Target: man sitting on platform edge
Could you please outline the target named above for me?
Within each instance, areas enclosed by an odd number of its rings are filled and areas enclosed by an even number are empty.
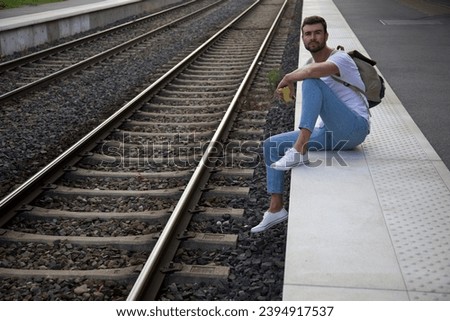
[[[286,220],[289,216],[283,205],[284,181],[284,172],[294,167],[308,164],[308,150],[346,150],[353,149],[364,141],[370,130],[368,103],[364,95],[336,80],[331,76],[338,76],[346,82],[363,89],[365,88],[356,64],[346,52],[333,49],[327,46],[328,35],[326,22],[321,16],[311,16],[304,19],[301,27],[303,44],[312,56],[312,62],[285,75],[278,85],[276,93],[281,99],[284,87],[288,87],[293,97],[295,82],[302,81],[302,107],[299,130],[292,131],[269,137],[264,143],[263,149],[267,173],[267,192],[271,194],[269,208],[264,214],[262,221],[256,226],[251,229],[252,233],[262,232],[273,226]]]

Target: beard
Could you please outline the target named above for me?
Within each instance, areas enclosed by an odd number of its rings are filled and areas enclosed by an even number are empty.
[[[325,42],[317,42],[313,41],[305,45],[305,49],[306,49],[312,53],[315,53],[321,50],[325,47]]]

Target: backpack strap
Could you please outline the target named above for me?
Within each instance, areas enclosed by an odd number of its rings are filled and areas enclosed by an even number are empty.
[[[365,94],[365,91],[364,91],[360,88],[345,81],[340,77],[335,75],[331,75],[332,78],[337,81],[343,84],[344,86],[349,87],[356,91],[360,93]]]
[[[349,87],[356,91],[361,92],[359,93],[365,94],[365,91],[358,87],[343,80],[340,76],[332,75],[331,76],[332,78],[337,81],[343,84],[344,86]],[[344,51],[344,47],[340,46],[337,46],[337,49],[333,49],[333,50],[330,55],[330,56],[338,52],[339,51]],[[352,56],[347,53],[350,57]]]
[[[356,92],[362,95],[366,99],[364,99],[366,107],[368,111],[369,116],[372,116],[370,111],[369,104],[366,97],[365,96],[365,91],[358,87],[354,85],[349,83],[344,80],[339,76],[333,75],[330,76],[334,79],[334,80],[339,82],[343,84],[343,85],[352,89]],[[330,56],[334,54],[340,50],[340,51],[344,51],[344,47],[340,46],[337,46],[337,49],[333,49],[332,54],[331,52]],[[351,55],[347,53],[350,57],[351,57]]]

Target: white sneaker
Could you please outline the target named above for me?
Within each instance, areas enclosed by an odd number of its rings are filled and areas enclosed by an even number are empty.
[[[285,154],[281,159],[276,162],[272,163],[270,167],[275,169],[278,170],[286,171],[291,169],[291,168],[306,164],[309,164],[308,155],[307,153],[303,155],[300,153],[293,147],[293,148],[288,149]]]
[[[263,220],[256,226],[251,229],[251,233],[257,233],[262,232],[266,230],[275,225],[284,221],[288,218],[288,213],[284,208],[276,213],[272,213],[268,211],[264,212]]]

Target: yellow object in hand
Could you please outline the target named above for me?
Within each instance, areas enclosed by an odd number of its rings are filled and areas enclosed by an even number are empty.
[[[289,87],[285,86],[287,87],[283,87],[282,90],[283,99],[286,103],[292,101],[292,98]]]

